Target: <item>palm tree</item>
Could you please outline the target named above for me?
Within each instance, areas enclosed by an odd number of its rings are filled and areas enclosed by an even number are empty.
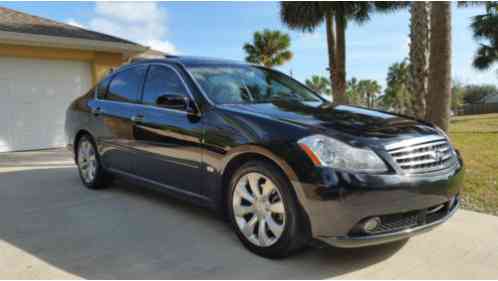
[[[358,84],[358,80],[356,77],[352,77],[348,82],[347,80],[347,85],[346,94],[348,98],[350,104],[357,105],[362,105],[362,101],[363,97],[361,95],[360,88],[359,90]]]
[[[331,95],[330,82],[326,77],[315,75],[313,75],[310,79],[306,79],[305,84],[312,89],[322,94],[327,95]]]
[[[486,70],[490,68],[493,63],[498,62],[498,2],[494,1],[490,2],[486,2],[486,14],[478,15],[473,18],[471,26],[473,30],[475,39],[479,41],[488,42],[486,43],[481,43],[473,62],[474,67],[480,70]]]
[[[290,39],[289,35],[281,32],[264,29],[263,32],[255,32],[253,36],[253,43],[246,43],[243,48],[247,54],[246,61],[251,63],[260,64],[270,68],[284,64],[292,58],[292,53],[289,49],[290,45]]]
[[[409,65],[405,59],[404,61],[397,63],[392,64],[388,70],[387,80],[386,78],[387,85],[384,96],[382,97],[382,101],[383,105],[387,110],[391,110],[395,112],[408,115],[412,115],[411,96],[408,85],[410,73],[409,72]]]
[[[403,3],[385,2],[329,2],[281,2],[281,20],[292,29],[298,29],[307,32],[313,32],[321,23],[325,22],[327,31],[327,38],[329,62],[330,78],[332,82],[332,90],[334,101],[338,103],[348,103],[346,92],[346,71],[345,67],[346,57],[346,31],[347,22],[351,20],[360,23],[367,21],[371,12],[375,10],[382,11],[390,11],[400,6],[407,5]]]
[[[426,112],[426,120],[433,122],[442,129],[447,131],[449,118],[451,91],[451,2],[432,2],[430,22],[431,36],[429,60],[428,100],[431,105]]]
[[[427,2],[412,2],[410,10],[411,14],[410,23],[410,49],[409,53],[410,65],[410,80],[409,87],[412,94],[413,106],[413,110],[417,118],[421,119],[425,119],[427,89],[429,49],[429,14],[430,4]]]
[[[375,95],[381,92],[381,87],[376,80],[372,80],[366,79],[368,80],[360,80],[358,84],[358,87],[364,100],[363,104],[370,108],[374,107]]]

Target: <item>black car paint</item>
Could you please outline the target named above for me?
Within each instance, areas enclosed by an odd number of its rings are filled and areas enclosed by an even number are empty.
[[[175,195],[218,210],[223,209],[227,176],[231,170],[240,160],[257,157],[272,161],[289,179],[308,222],[312,238],[345,237],[357,222],[367,216],[396,213],[425,208],[446,202],[453,196],[457,195],[462,187],[463,167],[461,160],[458,168],[444,173],[414,176],[403,175],[394,164],[383,147],[388,144],[415,137],[440,134],[431,124],[389,113],[348,106],[339,106],[328,103],[315,103],[279,102],[255,104],[237,104],[215,105],[203,93],[186,69],[187,65],[231,63],[232,62],[185,58],[171,58],[139,62],[123,68],[144,64],[159,64],[173,67],[182,78],[192,99],[188,111],[171,110],[138,104],[127,104],[97,99],[93,89],[72,104],[67,113],[66,130],[70,144],[74,144],[81,133],[86,132],[95,138],[104,166],[114,172],[123,174],[161,188]],[[297,144],[298,139],[314,134],[324,134],[358,147],[370,147],[386,162],[391,170],[381,174],[358,174],[326,168],[317,168]],[[132,122],[132,117],[139,115],[142,119]]]

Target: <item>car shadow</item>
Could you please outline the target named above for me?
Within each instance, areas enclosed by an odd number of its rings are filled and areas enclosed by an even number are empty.
[[[176,200],[162,193],[122,180],[116,181],[110,189],[95,191],[85,189],[81,183],[74,167],[49,168],[35,167],[28,170],[0,172],[0,243],[0,247],[14,247],[63,271],[88,279],[287,279],[315,279],[330,278],[353,272],[388,259],[403,246],[403,242],[360,249],[308,248],[284,260],[271,260],[259,257],[245,250],[232,231],[229,225],[211,211]],[[0,260],[9,260],[11,251],[5,251],[0,248]]]

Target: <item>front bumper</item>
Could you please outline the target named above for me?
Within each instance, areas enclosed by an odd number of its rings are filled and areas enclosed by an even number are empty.
[[[319,180],[313,183],[293,182],[296,189],[301,189],[298,193],[299,200],[308,218],[312,237],[316,239],[338,247],[358,247],[386,243],[406,238],[431,229],[449,219],[458,208],[458,195],[462,189],[464,172],[463,163],[461,162],[455,168],[442,172],[415,176],[391,174],[379,175],[362,175],[346,174],[330,170],[323,170],[319,172]],[[357,226],[367,218],[375,216],[385,216],[390,217],[425,210],[442,204],[448,204],[447,213],[436,219],[401,229],[365,235],[357,235],[353,232]],[[452,198],[456,198],[454,205],[448,205]]]
[[[447,221],[451,217],[453,216],[459,207],[459,199],[456,199],[455,204],[451,208],[446,216],[439,220],[423,225],[394,232],[382,234],[374,235],[363,236],[353,237],[349,236],[331,237],[320,237],[319,240],[336,247],[347,248],[352,248],[369,246],[376,245],[393,242],[406,239],[419,234],[427,232],[433,229],[439,225]]]

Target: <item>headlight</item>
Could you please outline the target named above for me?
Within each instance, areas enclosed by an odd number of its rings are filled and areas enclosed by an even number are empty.
[[[311,159],[316,166],[332,167],[338,169],[347,170],[357,172],[384,172],[388,170],[388,168],[375,152],[367,148],[356,148],[326,136],[322,135],[315,135],[306,137],[298,141],[299,145]]]

